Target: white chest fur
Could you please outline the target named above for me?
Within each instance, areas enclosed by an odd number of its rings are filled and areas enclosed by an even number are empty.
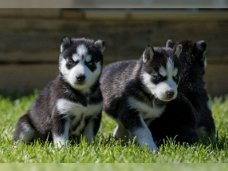
[[[68,100],[64,99],[59,99],[57,102],[57,109],[60,114],[64,114],[79,115],[84,114],[82,115],[88,116],[99,113],[102,109],[102,103],[94,104],[89,104],[88,106],[84,106],[79,103],[72,102]]]
[[[86,106],[81,105],[80,103],[76,103],[68,100],[66,99],[58,99],[56,106],[59,113],[61,114],[65,114],[68,116],[73,116],[74,120],[70,120],[71,126],[75,126],[76,122],[78,124],[76,130],[71,134],[75,134],[78,135],[80,131],[84,128],[85,124],[85,118],[95,116],[101,112],[102,110],[102,103],[94,104],[89,104]]]
[[[129,97],[128,100],[128,104],[130,108],[135,109],[142,115],[143,119],[154,119],[160,116],[161,116],[161,115],[164,111],[165,110],[165,106],[159,107],[161,106],[157,106],[155,105],[151,106],[141,101],[140,101],[133,97]]]

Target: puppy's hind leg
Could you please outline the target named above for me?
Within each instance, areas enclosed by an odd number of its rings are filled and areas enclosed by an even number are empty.
[[[34,138],[35,136],[35,132],[36,132],[31,123],[28,115],[26,114],[22,116],[17,123],[16,128],[14,132],[13,139],[13,141],[21,141],[27,143],[31,142]]]

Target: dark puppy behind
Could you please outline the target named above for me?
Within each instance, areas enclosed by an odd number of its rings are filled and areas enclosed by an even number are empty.
[[[161,117],[157,118],[153,121],[150,123],[149,128],[153,135],[155,141],[159,144],[163,143],[163,139],[164,141],[167,138],[175,139],[176,142],[184,143],[186,142],[190,144],[197,142],[199,139],[199,137],[196,130],[197,126],[197,123],[196,112],[190,101],[181,93],[179,91],[176,99],[167,104],[166,108]]]
[[[177,94],[177,84],[179,77],[179,63],[177,57],[181,53],[182,46],[177,46],[175,53],[171,48],[153,48],[149,46],[146,48],[139,60],[123,61],[111,64],[104,69],[100,80],[103,99],[103,110],[116,121],[118,125],[114,132],[114,136],[119,138],[130,137],[135,137],[138,144],[141,145],[147,145],[152,151],[157,151],[158,149],[153,140],[152,135],[147,126],[152,120],[160,116],[163,112],[168,102],[176,98]]]
[[[181,77],[179,91],[183,93],[187,97],[194,107],[197,113],[196,118],[197,116],[197,131],[200,138],[209,137],[213,142],[215,139],[215,124],[212,115],[211,109],[207,92],[205,88],[205,84],[203,79],[205,71],[207,65],[205,53],[207,46],[205,41],[201,40],[196,42],[188,41],[184,41],[180,42],[183,46],[184,50],[180,57],[181,63],[183,67],[182,75]]]
[[[160,118],[153,123],[150,127],[156,136],[157,134],[157,140],[160,140],[161,138],[165,138],[165,136],[175,138],[181,142],[187,142],[191,143],[195,142],[199,139],[206,138],[215,141],[215,126],[210,107],[207,92],[204,86],[203,76],[204,76],[206,65],[206,60],[205,55],[206,45],[205,41],[201,40],[196,42],[188,41],[181,41],[176,44],[183,44],[183,50],[180,56],[180,60],[182,67],[181,77],[178,89],[179,94],[183,94],[179,101],[173,101],[167,109],[164,116],[168,118]],[[172,47],[176,45],[172,41],[168,40],[167,43],[167,47]],[[169,124],[165,123],[171,121],[171,123],[180,122],[173,125],[167,126]],[[186,122],[188,117],[193,118],[188,121],[188,125]],[[186,109],[183,108],[183,103],[186,105]],[[162,127],[163,131],[158,130]],[[165,125],[163,127],[160,125]],[[157,125],[157,128],[154,126]],[[176,111],[174,110],[176,107]],[[181,129],[178,127],[182,127]]]
[[[20,118],[16,126],[13,139],[17,141],[31,142],[38,138],[44,140],[48,139],[54,141],[55,146],[61,146],[66,144],[70,140],[75,140],[83,136],[90,142],[94,139],[100,125],[102,106],[102,98],[99,86],[99,79],[102,69],[103,58],[104,42],[100,40],[96,41],[89,39],[81,38],[77,39],[73,38],[65,37],[62,41],[60,48],[59,63],[59,75],[43,89],[38,97],[27,113]]]

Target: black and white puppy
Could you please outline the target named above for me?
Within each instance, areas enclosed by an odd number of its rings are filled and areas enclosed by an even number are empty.
[[[184,47],[179,57],[182,68],[180,75],[180,80],[178,88],[178,94],[180,95],[167,106],[165,111],[161,117],[155,120],[150,124],[149,129],[153,132],[155,140],[159,141],[167,137],[172,138],[181,143],[186,142],[191,144],[196,142],[202,138],[210,138],[213,142],[215,139],[215,125],[214,121],[210,107],[207,92],[204,86],[203,76],[205,72],[206,66],[206,58],[205,56],[206,44],[203,40],[195,42],[189,41],[182,41],[175,44],[175,43],[170,40],[168,40],[165,47],[175,48],[175,46],[180,44]]]
[[[82,136],[84,136],[88,142],[91,142],[95,137],[100,125],[102,109],[102,98],[99,86],[99,78],[102,71],[103,60],[104,42],[100,40],[95,41],[90,39],[82,38],[74,38],[64,37],[60,46],[59,63],[59,75],[42,90],[35,102],[31,107],[26,114],[21,117],[17,123],[13,138],[14,141],[30,142],[38,138],[44,140],[49,139],[53,140],[55,146],[60,147],[68,142],[68,140],[76,140]]]
[[[165,110],[166,104],[176,98],[179,76],[179,72],[180,66],[177,57],[181,52],[183,46],[179,45],[175,52],[170,48],[155,48],[148,46],[144,51],[141,58],[138,60],[122,61],[111,64],[104,69],[100,80],[103,99],[103,110],[116,121],[118,125],[114,132],[114,136],[120,138],[129,137],[135,137],[137,143],[141,146],[147,145],[152,151],[159,151],[154,141],[151,133],[147,125],[152,120],[160,116],[163,112]]]

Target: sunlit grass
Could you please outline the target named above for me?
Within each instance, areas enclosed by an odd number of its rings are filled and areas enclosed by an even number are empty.
[[[123,142],[115,140],[112,136],[112,131],[116,124],[104,114],[102,120],[102,124],[95,142],[89,146],[84,140],[80,144],[70,145],[61,149],[54,148],[52,144],[36,142],[32,145],[28,145],[20,143],[15,145],[12,141],[12,136],[15,125],[18,119],[29,107],[33,102],[37,94],[36,92],[34,94],[25,96],[10,98],[6,96],[0,96],[0,113],[1,117],[0,124],[0,162],[16,162],[41,163],[39,162],[57,163],[61,162],[66,163],[84,162],[101,163],[112,162],[110,163],[128,162],[126,163],[133,162],[148,163],[152,162],[165,163],[190,163],[213,162],[228,162],[228,97],[212,98],[212,108],[219,137],[217,142],[213,145],[196,144],[192,146],[184,145],[178,145],[170,141],[160,147],[160,150],[158,154],[151,152],[146,149],[141,149],[133,142]],[[60,168],[57,168],[56,171]]]

